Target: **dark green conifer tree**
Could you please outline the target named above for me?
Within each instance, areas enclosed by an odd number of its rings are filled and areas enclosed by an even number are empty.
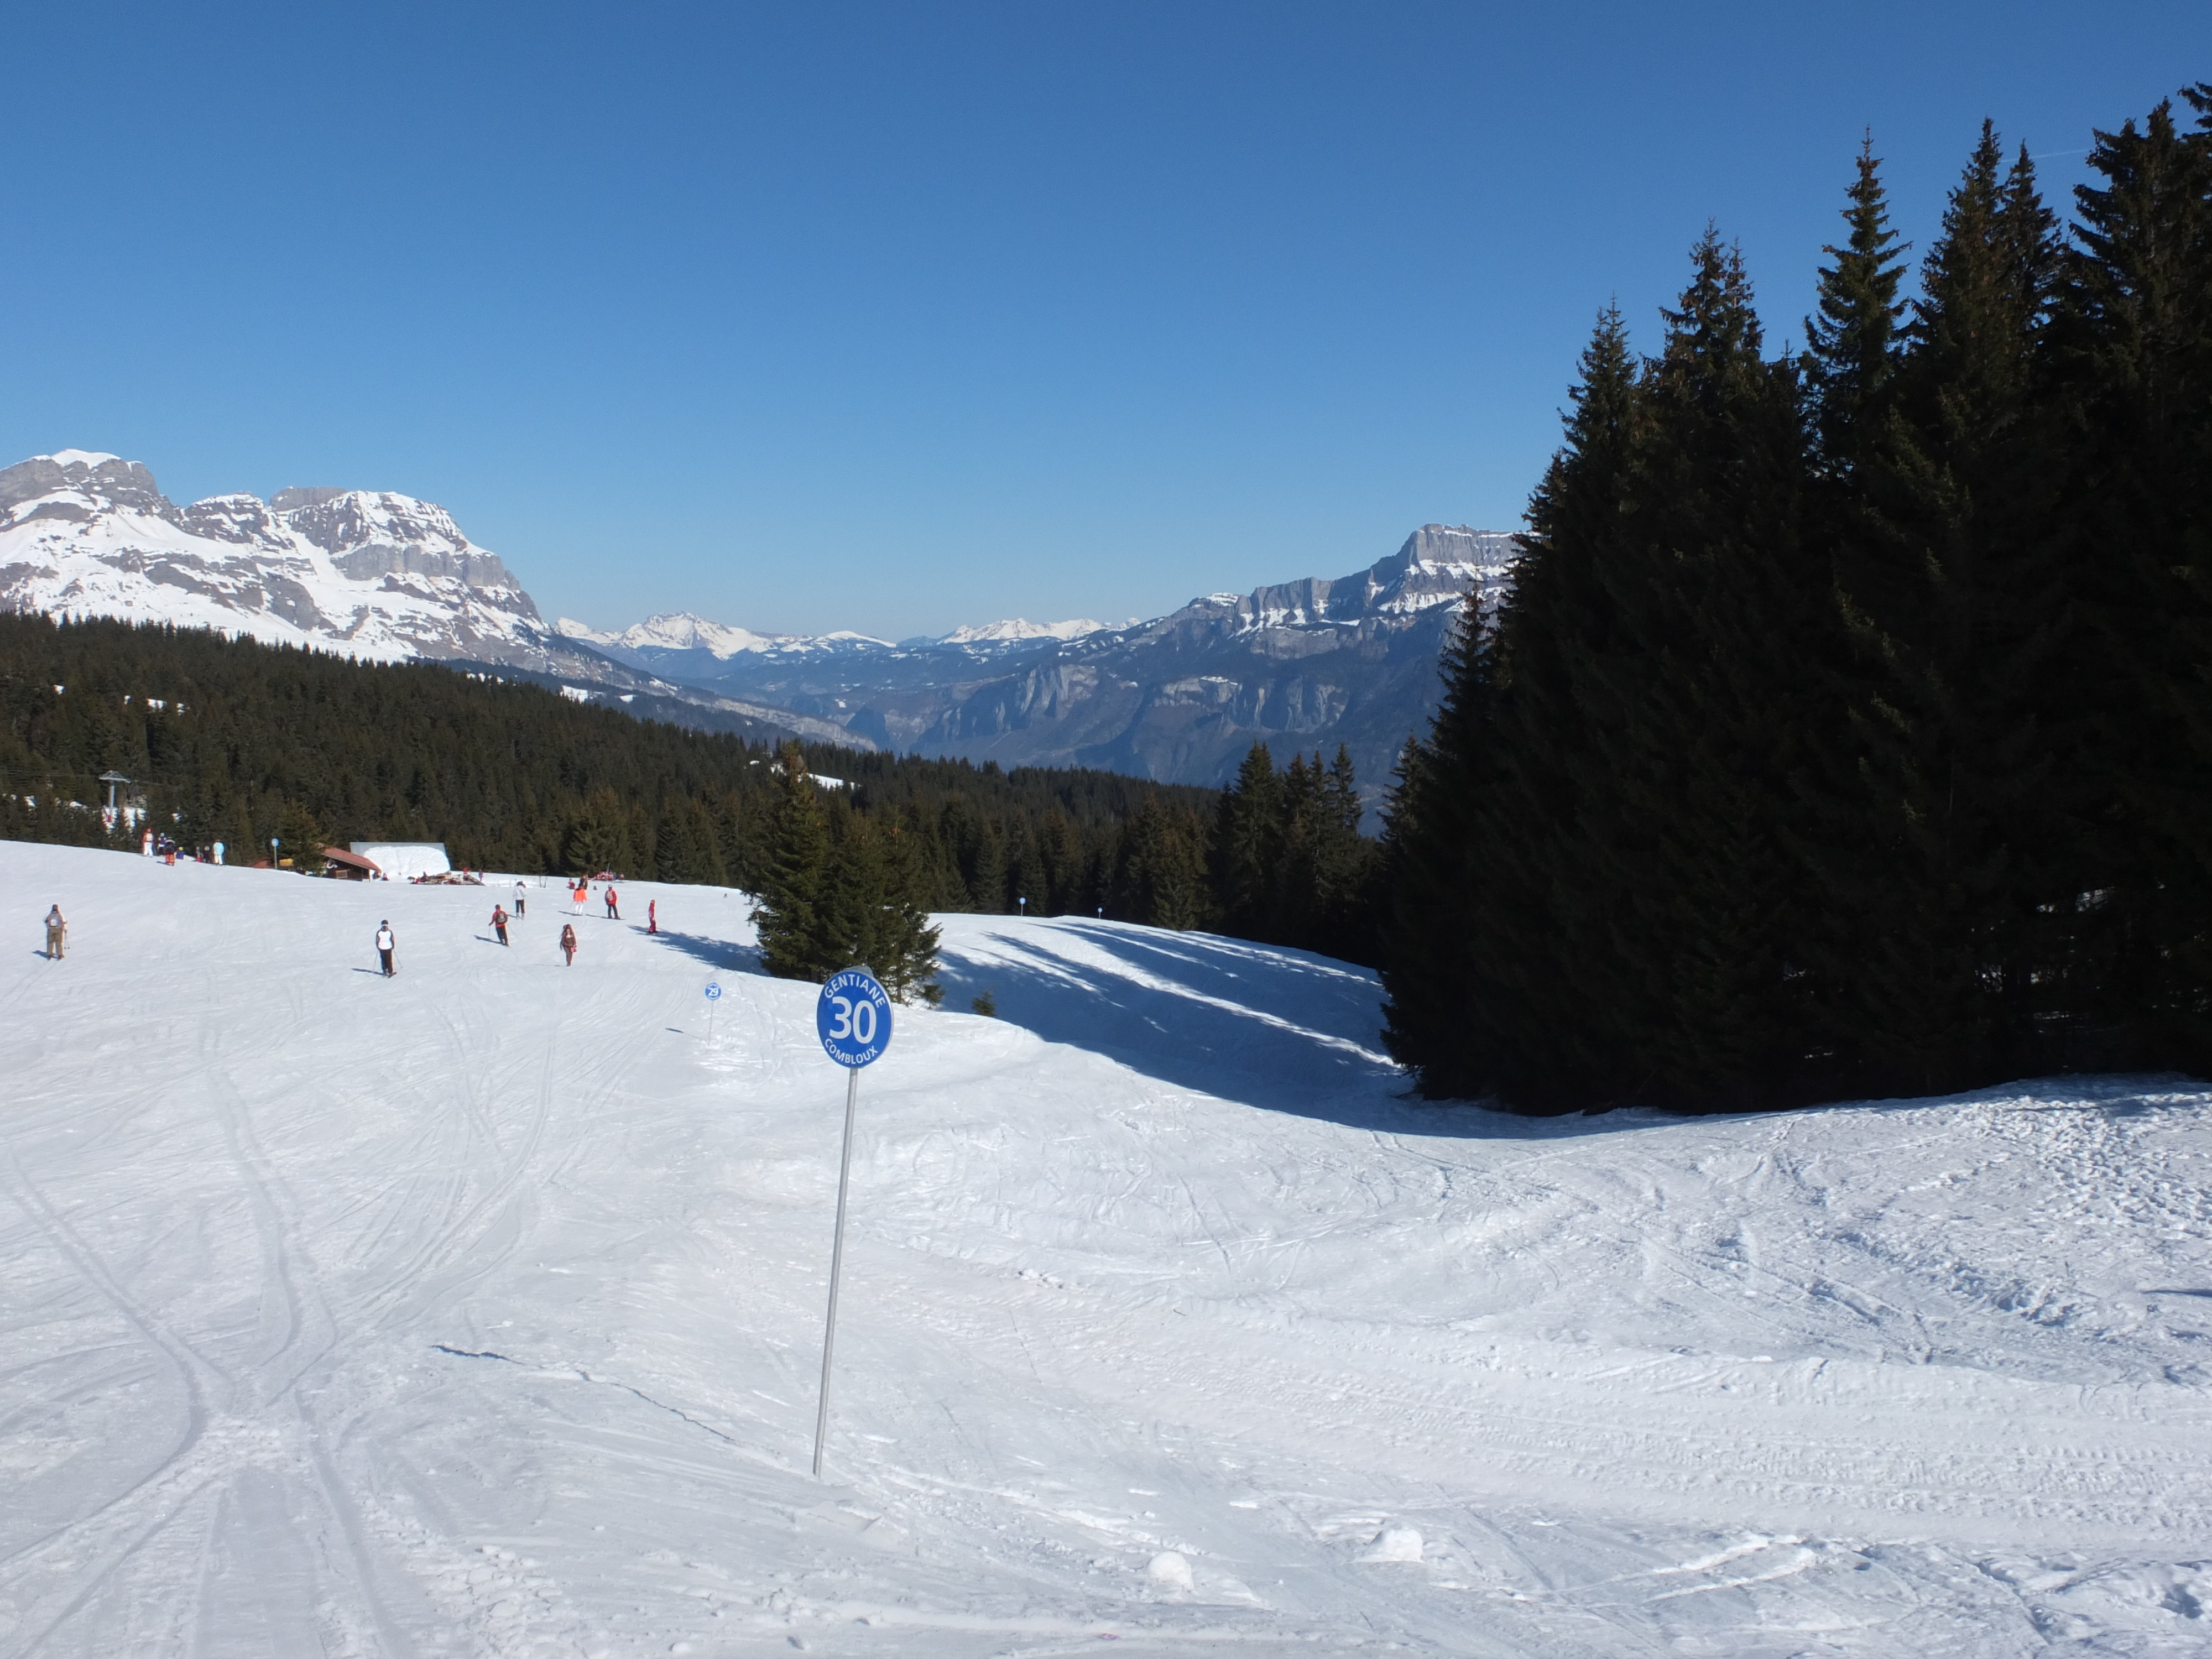
[[[759,885],[755,890],[754,919],[764,969],[776,976],[819,981],[848,963],[827,960],[835,952],[826,939],[821,909],[830,848],[825,808],[797,743],[789,743],[778,753],[773,807],[766,825]]]
[[[1285,828],[1282,783],[1267,744],[1255,739],[1241,763],[1235,781],[1219,800],[1212,845],[1212,880],[1225,927],[1245,937],[1273,938],[1278,929],[1272,912],[1277,901]]]
[[[1864,1089],[1932,1091],[2031,1062],[2035,992],[2051,958],[2040,921],[2070,889],[2057,860],[2066,840],[2053,746],[2067,722],[2069,622],[2048,526],[2063,470],[2038,382],[2057,250],[2025,154],[2007,172],[1995,131],[1987,123],[1929,254],[1885,424],[1849,465],[1824,472],[1825,524],[1836,534],[1838,594],[1851,641],[1849,730],[1863,787],[1826,864],[1834,963]]]
[[[2068,495],[2074,598],[2098,637],[2084,688],[2094,694],[2075,769],[2084,783],[2074,809],[2086,824],[2094,882],[2077,902],[2070,974],[2094,993],[2094,1022],[2137,1030],[2136,1053],[2199,1066],[2212,1062],[2212,82],[2183,93],[2198,118],[2194,131],[2181,126],[2166,102],[2114,133],[2098,132],[2088,161],[2099,180],[2076,188],[2078,249],[2069,265],[2058,331],[2076,468]]]
[[[1188,808],[1165,805],[1154,792],[1147,791],[1136,813],[1124,825],[1114,910],[1116,916],[1164,928],[1185,930],[1205,927],[1210,914],[1205,828]]]

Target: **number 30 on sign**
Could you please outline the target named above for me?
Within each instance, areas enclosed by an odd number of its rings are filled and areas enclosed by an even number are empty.
[[[823,985],[817,1004],[817,1031],[827,1054],[842,1066],[855,1068],[871,1064],[887,1049],[892,1033],[891,1002],[881,984],[865,969],[850,969],[836,974]]]

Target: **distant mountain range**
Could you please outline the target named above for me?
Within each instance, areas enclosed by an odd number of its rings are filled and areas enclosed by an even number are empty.
[[[0,608],[190,624],[378,659],[428,659],[500,671],[684,724],[1016,765],[1089,765],[1188,783],[1224,782],[1255,737],[1286,762],[1291,750],[1349,745],[1370,799],[1386,785],[1399,750],[1434,708],[1438,656],[1470,592],[1491,605],[1503,591],[1516,544],[1511,533],[1429,525],[1414,532],[1397,552],[1350,576],[1206,595],[1151,622],[998,622],[894,642],[854,633],[768,635],[687,614],[663,615],[614,632],[563,618],[549,625],[501,558],[471,544],[442,508],[399,494],[326,489],[286,489],[270,499],[228,494],[179,507],[162,496],[145,466],[105,453],[66,450],[0,470]]]

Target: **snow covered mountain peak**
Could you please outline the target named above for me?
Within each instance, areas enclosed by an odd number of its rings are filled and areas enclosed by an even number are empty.
[[[548,638],[533,603],[498,556],[472,544],[442,507],[397,493],[323,489],[287,489],[268,501],[243,492],[214,495],[180,507],[164,496],[146,466],[103,452],[66,449],[0,469],[0,608],[205,626],[282,643],[323,646],[371,659],[461,658],[542,665]]]
[[[620,631],[599,631],[571,618],[562,617],[554,624],[556,633],[610,648],[616,653],[643,652],[702,652],[720,661],[742,654],[796,655],[854,648],[891,649],[889,642],[848,629],[818,636],[758,632],[686,613],[661,613]]]
[[[1001,643],[1036,639],[1072,640],[1105,630],[1109,625],[1087,618],[1037,624],[1018,617],[984,624],[963,626],[939,637],[937,643],[951,645]]]

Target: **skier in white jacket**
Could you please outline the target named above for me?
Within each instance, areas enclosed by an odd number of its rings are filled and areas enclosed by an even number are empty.
[[[380,923],[374,939],[375,945],[380,956],[383,977],[391,977],[395,974],[394,954],[396,948],[396,938],[387,920]]]

